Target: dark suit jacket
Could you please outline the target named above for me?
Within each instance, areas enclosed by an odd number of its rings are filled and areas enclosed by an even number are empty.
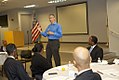
[[[98,62],[98,59],[99,57],[101,61],[103,58],[103,49],[97,45],[96,45],[91,52],[90,55],[92,59],[92,62]],[[89,50],[90,50],[91,47],[86,48]]]
[[[3,51],[4,53],[3,46],[1,46],[0,50],[2,53]]]
[[[7,58],[3,66],[3,68],[7,77],[8,77],[8,80],[30,80],[30,78],[26,72],[24,68],[22,63],[12,58]]]
[[[32,76],[34,77],[36,75],[41,75],[42,76],[45,71],[51,68],[51,67],[48,62],[47,59],[40,54],[36,52],[35,51],[33,58],[32,56],[31,65]]]
[[[91,70],[87,70],[89,71],[86,71],[82,73],[77,76],[76,77],[74,80],[102,80],[99,74],[97,73],[95,73]]]

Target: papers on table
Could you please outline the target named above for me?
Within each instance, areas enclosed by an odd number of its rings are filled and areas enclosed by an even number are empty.
[[[112,61],[116,64],[119,64],[119,59],[114,59],[114,61]]]
[[[105,60],[102,60],[101,64],[107,64],[109,63]]]
[[[107,79],[112,80],[119,80],[119,65],[113,64],[114,65],[103,64],[95,63],[91,63],[91,68],[92,68],[94,72],[96,72],[100,74],[103,80],[109,80]]]
[[[68,77],[62,76],[56,76],[58,77],[53,77],[46,80],[60,80],[58,79],[63,80],[64,80]]]
[[[73,78],[71,78],[64,76],[59,76],[55,77],[47,79],[48,80],[73,80]]]
[[[107,76],[109,79],[109,77],[115,79],[119,79],[119,68],[118,70],[116,69],[110,68],[112,69],[107,69],[103,70],[103,74]]]
[[[119,80],[119,79],[109,78],[104,78],[104,80]]]

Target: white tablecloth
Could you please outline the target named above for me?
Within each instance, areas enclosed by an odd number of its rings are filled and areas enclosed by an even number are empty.
[[[5,60],[6,60],[7,56],[8,56],[7,53],[8,52],[0,52],[0,65],[3,65]]]
[[[68,66],[68,65],[64,65],[56,67],[55,67],[48,70],[44,72],[43,76],[43,80],[73,80],[75,77],[75,73],[77,73],[77,70],[73,65],[71,70],[70,68],[70,72]],[[91,67],[94,72],[97,72],[101,75],[102,79],[103,80],[119,80],[119,65],[113,64],[112,65],[97,63],[91,63]],[[48,75],[50,74],[48,73],[58,73],[56,74]]]
[[[43,80],[73,80],[75,77],[75,73],[77,73],[77,69],[73,66],[70,66],[71,67],[73,68],[69,68],[69,66],[69,65],[63,65],[61,66],[55,67],[44,72],[43,76]],[[49,75],[49,73],[56,73],[58,74],[53,74]],[[70,70],[69,71],[69,69],[70,69]]]
[[[102,79],[103,80],[119,80],[119,65],[113,64],[112,65],[106,64],[95,63],[91,63],[91,67],[95,73],[96,72],[97,72],[101,75]]]

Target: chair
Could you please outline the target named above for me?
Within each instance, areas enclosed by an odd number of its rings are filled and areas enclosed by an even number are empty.
[[[115,52],[107,52],[105,53],[104,54],[104,59],[108,61],[109,64],[113,64],[114,59],[117,58],[118,58],[118,57]]]
[[[21,53],[21,58],[30,59],[32,56],[32,51],[30,50],[22,50]]]
[[[3,66],[4,63],[7,58],[8,55],[7,52],[0,52],[0,64],[2,67],[2,71],[1,69],[2,77],[4,73]]]
[[[20,56],[21,56],[21,60],[19,60],[23,63],[25,63],[25,71],[26,69],[26,62],[30,62],[32,57],[32,51],[30,50],[22,50]]]

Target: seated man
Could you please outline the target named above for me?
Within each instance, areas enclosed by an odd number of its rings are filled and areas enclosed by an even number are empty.
[[[74,59],[74,64],[75,66],[78,70],[78,74],[74,80],[102,80],[99,74],[92,71],[92,69],[90,69],[90,58],[91,60],[89,53],[89,51],[85,48],[81,47],[77,47],[74,51],[73,55]]]
[[[6,40],[2,40],[2,44],[3,44],[0,49],[1,52],[6,52],[7,41]]]
[[[6,50],[8,54],[8,58],[6,59],[4,63],[3,68],[8,79],[9,80],[30,80],[30,78],[26,72],[24,68],[22,63],[14,59],[18,58],[17,57],[17,49],[15,45],[11,43],[6,46]]]
[[[36,78],[38,80],[42,80],[42,76],[45,71],[51,68],[51,67],[46,58],[41,55],[43,52],[43,44],[41,43],[37,43],[32,50],[34,53],[33,58],[32,56],[31,66],[32,76]]]
[[[102,62],[103,56],[103,49],[97,45],[98,40],[96,36],[90,36],[89,39],[89,45],[91,45],[91,46],[87,48],[89,50],[91,58],[92,58],[92,62],[98,62],[99,57]]]

